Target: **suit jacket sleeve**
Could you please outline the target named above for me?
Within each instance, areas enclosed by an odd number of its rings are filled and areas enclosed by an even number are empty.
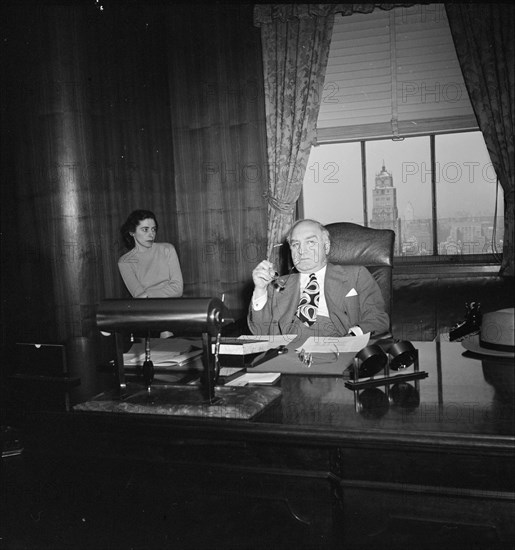
[[[254,311],[252,307],[252,299],[249,306],[247,318],[247,323],[252,334],[261,334],[276,335],[289,332],[289,327],[299,300],[299,279],[298,274],[294,274],[285,278],[285,286],[283,291],[277,293],[270,284],[267,289],[267,301],[262,310]]]
[[[253,310],[252,299],[248,309],[247,322],[251,333],[256,335],[269,334],[270,332],[270,327],[272,319],[271,302],[271,297],[269,292],[265,306],[261,310],[255,311]]]

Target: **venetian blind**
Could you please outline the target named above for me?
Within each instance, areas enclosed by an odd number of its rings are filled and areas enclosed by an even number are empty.
[[[461,73],[443,4],[428,4],[397,8],[387,11],[376,9],[370,14],[336,15],[318,120],[317,143],[336,141],[353,141],[357,139],[392,138],[433,133],[478,129],[477,123]]]

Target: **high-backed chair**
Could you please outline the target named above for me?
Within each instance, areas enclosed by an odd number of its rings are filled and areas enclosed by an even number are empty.
[[[367,267],[380,287],[385,303],[386,311],[390,317],[391,324],[392,300],[393,290],[392,277],[394,246],[395,234],[393,230],[368,228],[351,222],[336,222],[325,226],[329,232],[331,241],[331,246],[328,258],[329,262],[340,265],[361,265]]]

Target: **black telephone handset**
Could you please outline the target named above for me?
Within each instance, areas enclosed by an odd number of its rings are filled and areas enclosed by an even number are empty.
[[[479,333],[480,331],[482,319],[481,304],[478,302],[473,301],[465,304],[466,308],[464,321],[458,323],[451,328],[449,332],[449,341],[462,341],[465,337],[474,335]]]

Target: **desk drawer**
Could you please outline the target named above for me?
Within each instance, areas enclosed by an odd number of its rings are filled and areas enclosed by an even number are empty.
[[[339,530],[344,540],[353,548],[395,548],[399,544],[415,548],[508,548],[515,543],[515,529],[512,520],[515,514],[515,494],[511,493],[396,484],[353,481],[342,480],[340,484],[340,493],[343,509],[343,522]]]

